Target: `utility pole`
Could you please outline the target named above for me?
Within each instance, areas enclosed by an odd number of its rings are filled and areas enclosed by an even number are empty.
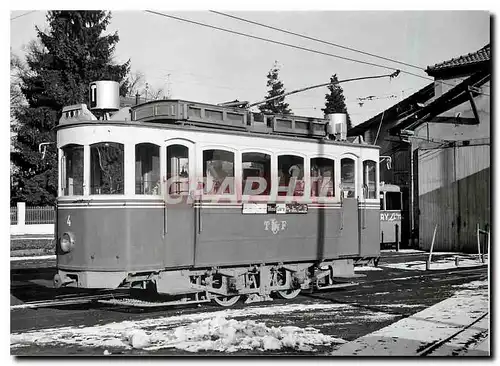
[[[171,98],[170,77],[171,74],[170,73],[166,75],[167,80],[166,83],[166,99],[170,99]]]

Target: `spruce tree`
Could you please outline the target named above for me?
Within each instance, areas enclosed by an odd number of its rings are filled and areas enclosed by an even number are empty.
[[[17,135],[14,141],[14,150],[11,154],[11,160],[18,169],[11,179],[11,204],[21,200],[30,205],[42,205],[53,204],[57,195],[57,150],[55,146],[56,135],[53,129],[58,123],[63,106],[81,103],[88,103],[88,88],[90,82],[98,80],[113,80],[121,83],[120,94],[125,95],[127,88],[126,76],[129,71],[129,61],[123,64],[115,64],[112,59],[116,44],[119,40],[118,34],[104,34],[111,18],[111,13],[103,11],[49,11],[47,15],[49,25],[48,32],[43,32],[36,26],[38,46],[30,47],[26,60],[28,71],[21,75],[21,90],[25,97],[28,105],[20,108],[15,112],[17,123]],[[50,142],[43,161],[38,149],[41,142]]]
[[[266,99],[285,94],[284,84],[279,80],[279,68],[278,63],[276,60],[274,64],[267,76],[267,87],[269,88],[268,93],[265,98]],[[281,97],[267,102],[259,106],[260,113],[269,114],[290,114],[289,104],[284,102],[285,97]]]
[[[328,87],[330,93],[325,95],[325,108],[322,109],[325,115],[333,113],[346,113],[347,117],[346,119],[347,123],[347,130],[350,130],[352,126],[345,102],[345,98],[343,94],[343,88],[338,84],[330,84]],[[339,81],[335,73],[330,79],[330,83],[336,83]]]

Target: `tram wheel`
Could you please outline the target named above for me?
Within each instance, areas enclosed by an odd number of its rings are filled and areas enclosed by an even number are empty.
[[[239,295],[235,295],[237,296],[220,296],[214,297],[212,298],[214,302],[223,307],[228,307],[232,306],[238,302],[241,296]]]
[[[292,289],[280,290],[276,291],[279,297],[289,300],[293,299],[298,296],[301,291],[300,287],[299,289]],[[289,272],[283,269],[282,269],[277,272],[277,282],[280,284],[290,283],[291,280]]]

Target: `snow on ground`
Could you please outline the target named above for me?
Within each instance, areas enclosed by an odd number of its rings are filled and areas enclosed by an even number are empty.
[[[355,272],[362,271],[382,271],[383,269],[379,267],[369,266],[358,266],[354,267],[354,269]]]
[[[241,309],[230,309],[207,313],[185,314],[174,316],[134,321],[126,321],[92,326],[66,327],[47,329],[11,334],[11,348],[33,345],[44,346],[73,346],[110,349],[134,349],[155,350],[167,348],[174,348],[194,352],[209,350],[224,352],[232,352],[251,349],[264,350],[290,348],[300,351],[312,351],[314,346],[343,343],[344,340],[321,334],[317,329],[287,326],[281,327],[269,327],[264,323],[258,323],[252,320],[239,321],[231,318],[242,317],[260,317],[291,313],[316,311],[335,312],[353,308],[352,306],[341,304],[291,304],[287,305],[259,307],[249,307]],[[374,312],[373,317],[385,316],[387,314]]]
[[[488,264],[488,260],[486,256],[484,264],[477,257],[464,255],[455,255],[451,257],[441,258],[437,256],[431,261],[430,266],[430,270],[435,270],[450,269],[457,268],[455,261],[456,256],[459,260],[458,265],[459,268],[468,267],[473,267]],[[380,265],[382,267],[397,269],[408,270],[413,270],[426,271],[426,260],[419,260],[417,261],[413,261],[401,263],[391,263]]]
[[[475,281],[465,285],[457,286],[457,292],[451,297],[433,306],[381,329],[342,346],[331,354],[337,355],[358,355],[385,356],[389,355],[404,356],[415,355],[432,343],[447,338],[482,316],[489,311],[488,282],[484,281]],[[447,344],[452,350],[457,347],[462,347],[473,341],[484,341],[483,335],[487,333],[489,326],[487,321],[481,320],[462,335],[454,339]]]
[[[415,249],[401,249],[398,251],[395,249],[385,249],[380,251],[383,253],[391,253],[395,252],[400,253],[425,253],[424,251]]]
[[[45,260],[56,259],[56,255],[46,255],[42,256],[34,256],[16,257],[10,257],[10,261],[18,261],[37,260]]]

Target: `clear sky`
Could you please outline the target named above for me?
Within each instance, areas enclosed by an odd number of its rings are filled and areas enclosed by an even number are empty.
[[[295,49],[199,26],[136,10],[114,10],[108,31],[118,31],[120,40],[116,48],[116,60],[122,62],[131,59],[131,71],[142,71],[151,87],[170,89],[171,97],[210,103],[217,103],[236,99],[254,102],[263,99],[266,93],[266,75],[276,59],[281,66],[280,77],[287,91],[325,82],[335,73],[342,79],[391,73],[389,70]],[[478,50],[490,42],[490,13],[483,11],[224,11],[233,15],[407,63],[425,68],[430,65]],[[430,80],[403,74],[396,79],[385,79],[354,82],[343,85],[347,106],[354,125],[364,121],[426,85]],[[337,55],[406,70],[428,78],[424,71],[289,35],[204,11],[165,11],[158,7],[158,11],[183,18]],[[12,52],[23,55],[23,46],[35,37],[35,24],[42,29],[47,27],[44,11],[37,11],[10,21]],[[321,117],[326,87],[287,97],[294,114]],[[377,98],[360,106],[357,99],[373,95]],[[11,12],[11,19],[23,14],[29,10]]]

